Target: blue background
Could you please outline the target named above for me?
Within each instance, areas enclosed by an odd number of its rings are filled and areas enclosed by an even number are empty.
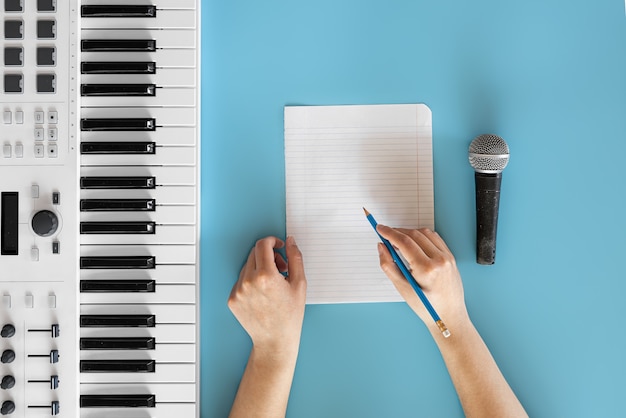
[[[437,1],[433,0],[203,0],[202,118],[201,400],[203,417],[225,417],[229,410],[250,349],[250,341],[225,304],[245,257],[256,239],[269,234],[285,235],[285,208],[283,138],[283,106],[290,105],[426,103],[433,111],[433,138],[436,226],[455,254],[464,280],[468,310],[506,377],[532,417],[624,417],[626,358],[626,275],[623,268],[626,248],[625,184],[626,128],[626,17],[622,0]],[[463,413],[437,348],[421,322],[404,303],[307,306],[300,354],[287,415],[291,417],[462,417]],[[466,157],[470,141],[481,133],[495,133],[509,142],[511,160],[503,175],[497,259],[494,267],[475,264],[474,179]]]

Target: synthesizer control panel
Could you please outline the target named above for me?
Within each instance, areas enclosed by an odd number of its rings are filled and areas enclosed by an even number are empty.
[[[0,417],[22,418],[39,417],[125,418],[198,417],[198,360],[199,102],[199,0],[0,0]]]

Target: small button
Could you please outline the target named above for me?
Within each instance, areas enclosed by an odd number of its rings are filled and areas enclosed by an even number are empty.
[[[56,111],[49,111],[48,114],[48,123],[53,124],[57,124],[58,120],[58,112]]]
[[[10,12],[23,12],[23,0],[5,0],[5,11]]]
[[[58,146],[55,144],[51,145],[48,145],[48,157],[51,158],[57,158],[58,152]]]
[[[38,20],[37,23],[37,39],[56,39],[56,20]]]
[[[52,253],[55,254],[59,254],[60,252],[60,243],[57,241],[56,241],[52,243]]]
[[[15,146],[15,157],[18,158],[23,158],[23,146],[21,143],[17,143]]]
[[[23,111],[19,110],[15,112],[15,120],[16,124],[23,124],[24,122],[24,115]]]
[[[56,0],[37,0],[37,11],[42,12],[52,12],[56,11]]]
[[[54,294],[52,294],[48,296],[48,306],[49,308],[54,309],[56,308],[56,295]]]
[[[56,141],[57,139],[57,128],[49,128],[48,131],[48,140],[52,141]]]
[[[34,112],[35,122],[37,124],[43,124],[44,122],[44,112],[42,111],[36,111]]]
[[[4,93],[23,93],[23,74],[4,74]]]
[[[39,250],[37,247],[33,247],[32,249],[31,247],[31,260],[34,261],[39,261]],[[32,295],[27,296],[27,301],[29,296],[31,301],[32,301]],[[31,305],[30,307],[32,307]],[[32,306],[32,303],[31,304]]]
[[[4,308],[9,309],[11,308],[11,295],[9,294],[4,294],[2,298],[2,303]]]
[[[59,205],[60,203],[60,193],[58,192],[53,192],[52,195],[52,204],[55,205]]]
[[[37,141],[43,141],[44,139],[44,129],[42,128],[35,128],[34,133],[34,139]]]
[[[25,297],[25,307],[30,309],[34,307],[34,298],[32,294],[26,294]],[[31,256],[33,255],[33,251],[36,251],[37,256],[37,260],[32,260],[34,261],[38,261],[38,257],[39,253],[38,249],[34,246],[31,250]]]
[[[39,186],[37,185],[31,185],[31,198],[39,198]]]
[[[56,78],[54,74],[38,74],[36,78],[36,89],[38,93],[54,93],[56,89]]]
[[[12,112],[10,111],[4,111],[3,114],[3,120],[4,124],[11,124],[12,122]]]
[[[24,56],[22,47],[4,47],[4,64],[7,66],[16,66],[20,67],[23,66],[23,60]]]
[[[3,147],[3,154],[4,158],[11,158],[12,154],[12,146],[9,144],[5,144]]]
[[[23,35],[24,31],[23,26],[23,20],[6,20],[4,23],[5,35],[5,39],[23,39]]]
[[[44,146],[41,144],[36,144],[34,147],[34,152],[35,158],[43,158],[44,156]]]
[[[38,47],[36,53],[36,62],[37,66],[56,66],[56,51],[54,47]]]

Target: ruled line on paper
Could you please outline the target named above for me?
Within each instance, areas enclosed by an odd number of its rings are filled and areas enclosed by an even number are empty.
[[[287,234],[295,237],[303,254],[308,282],[307,303],[373,302],[402,300],[380,269],[376,247],[378,238],[365,218],[362,209],[364,205],[381,223],[402,227],[434,227],[431,114],[427,106],[419,105],[312,106],[285,107],[285,146]]]

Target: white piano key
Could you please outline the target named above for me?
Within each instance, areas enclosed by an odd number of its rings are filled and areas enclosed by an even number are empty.
[[[191,344],[196,342],[196,329],[195,324],[158,324],[154,327],[150,328],[134,328],[130,327],[120,328],[80,328],[80,337],[85,338],[140,337],[153,337],[162,343],[182,343]],[[115,358],[113,355],[111,358]]]
[[[95,256],[156,256],[156,264],[195,264],[197,255],[195,246],[187,245],[143,245],[145,246],[131,245],[124,246],[116,245],[81,245],[80,252],[80,257]]]
[[[96,51],[87,51],[81,53],[81,61],[117,61],[121,60],[132,61],[153,61],[157,63],[157,72],[159,68],[195,68],[198,64],[197,56],[195,50],[187,49],[160,49],[157,44],[157,50],[153,52],[134,52]]]
[[[177,382],[192,383],[196,381],[196,365],[185,363],[181,364],[157,363],[155,369],[155,373],[80,373],[80,379],[81,383],[112,383],[133,382],[140,383],[144,382],[161,383],[173,383]]]
[[[128,418],[161,418],[184,417],[193,417],[198,415],[195,403],[159,403],[158,398],[156,408],[149,408],[149,412],[142,408],[81,408],[80,413],[80,418],[109,418],[113,417]],[[116,386],[121,387],[121,384]]]
[[[197,317],[196,306],[188,304],[145,304],[139,305],[117,304],[90,304],[81,302],[80,307],[80,315],[108,315],[113,314],[128,315],[151,314],[156,316],[157,327],[167,326],[172,325],[168,329],[172,329],[172,327],[183,325],[194,325],[197,321]],[[154,330],[156,328],[110,328],[114,330],[120,330],[124,329],[137,330],[141,329],[148,330]],[[107,328],[81,328],[81,330],[103,330]],[[168,342],[169,340],[165,339],[160,342]],[[138,336],[147,336],[145,333]],[[82,335],[88,337],[93,335]],[[184,343],[190,341],[180,341]],[[124,336],[132,336],[132,334]]]
[[[181,127],[169,127],[166,129],[159,129],[155,131],[145,132],[126,132],[82,131],[81,138],[83,142],[96,141],[150,141],[154,142],[159,146],[177,146],[196,145],[198,140],[196,127],[185,126]],[[191,160],[189,157],[185,160]]]
[[[157,11],[156,17],[150,18],[120,17],[120,18],[113,17],[105,18],[107,17],[81,18],[81,25],[82,29],[111,29],[111,30],[132,28],[137,29],[196,29],[197,21],[197,16],[195,10],[180,10],[166,9]]]
[[[198,271],[196,265],[157,265],[156,269],[146,270],[121,270],[113,269],[91,270],[81,270],[80,274],[80,278],[85,280],[110,279],[151,279],[155,280],[157,284],[196,284]]]
[[[186,48],[184,49],[196,48],[197,44],[196,32],[188,30],[174,30],[176,29],[162,30],[158,29],[152,30],[111,30],[107,29],[103,30],[91,29],[82,28],[81,37],[84,40],[96,40],[100,39],[115,40],[120,39],[124,40],[129,39],[148,39],[156,41],[156,47],[160,49],[177,49]]]
[[[119,83],[136,84],[155,84],[161,87],[190,87],[195,88],[197,82],[194,69],[188,68],[157,68],[155,74],[85,74],[81,76],[81,84],[115,84]]]
[[[85,154],[81,155],[81,165],[86,166],[106,165],[117,166],[195,166],[197,162],[197,150],[192,147],[180,147],[169,146],[165,147],[157,147],[154,154]]]
[[[85,96],[81,97],[81,104],[83,108],[105,106],[103,107],[124,106],[133,106],[156,107],[164,106],[173,107],[191,107],[197,104],[196,90],[194,88],[178,87],[156,87],[154,96]]]
[[[197,288],[192,285],[178,284],[170,285],[157,283],[155,287],[155,292],[145,293],[134,292],[130,293],[86,293],[82,292],[80,296],[81,303],[92,304],[166,304],[177,304],[184,303],[191,304],[195,302],[197,298]]]
[[[156,202],[156,206],[154,211],[139,211],[135,212],[131,211],[80,212],[80,221],[99,222],[114,220],[127,221],[142,221],[153,220],[159,224],[196,225],[196,208],[192,206],[164,206]]]
[[[195,385],[189,384],[173,384],[168,383],[138,384],[129,383],[125,384],[100,384],[102,383],[92,384],[85,383],[80,385],[80,393],[83,395],[102,395],[125,394],[154,394],[157,403],[162,402],[170,403],[179,402],[195,402],[197,397]],[[127,416],[126,414],[108,415],[110,416]],[[188,416],[181,416],[186,418]]]
[[[196,172],[194,167],[168,167],[150,166],[146,165],[140,165],[123,167],[113,166],[89,166],[83,165],[80,170],[81,177],[104,176],[155,176],[157,187],[168,186],[194,186],[197,182]],[[89,189],[82,189],[85,191]]]
[[[83,108],[81,114],[81,118],[114,118],[118,119],[129,118],[156,118],[157,131],[164,126],[195,126],[197,113],[196,109],[190,108],[135,108],[119,107],[117,108]]]
[[[192,205],[196,203],[197,199],[197,191],[196,187],[178,186],[169,187],[166,186],[153,189],[142,189],[144,190],[130,189],[125,190],[119,189],[115,190],[99,189],[82,189],[79,196],[83,199],[136,198],[153,198],[165,205]]]
[[[179,245],[183,244],[192,245],[197,242],[196,228],[192,225],[155,225],[155,234],[81,234],[79,240],[82,245],[110,245],[114,244],[121,245],[151,245],[174,244]]]
[[[193,10],[197,9],[197,0],[148,0],[150,1],[142,0],[124,0],[123,5],[155,5],[159,9],[189,9]],[[121,2],[114,2],[110,0],[81,0],[81,5],[108,5],[120,3]]]
[[[157,361],[157,363],[194,363],[196,360],[196,347],[192,344],[168,344],[160,343],[157,339],[156,345],[154,350],[80,350],[80,359],[85,360],[130,359],[151,359]]]

